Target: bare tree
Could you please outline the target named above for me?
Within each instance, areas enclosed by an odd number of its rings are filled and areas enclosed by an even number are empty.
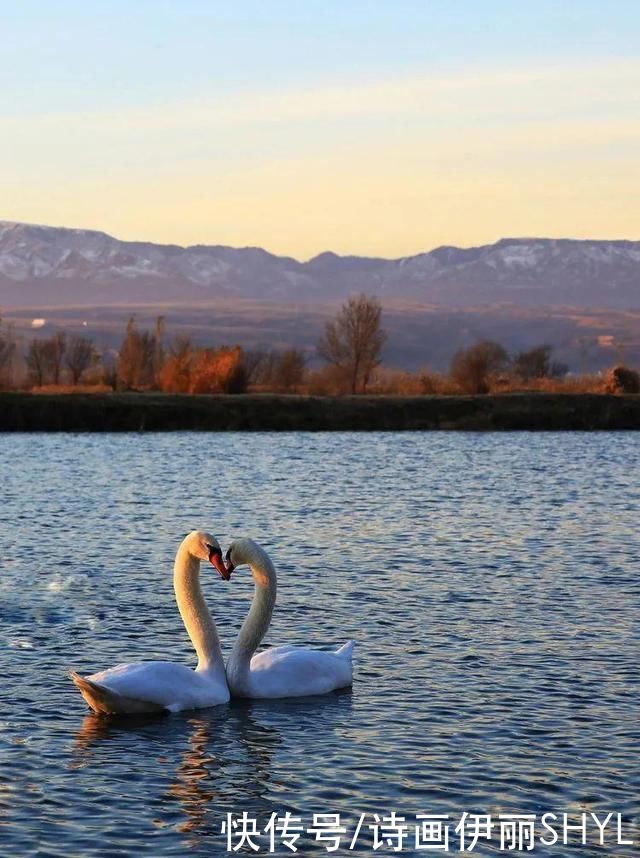
[[[381,349],[386,339],[386,334],[381,327],[381,306],[377,298],[362,294],[352,297],[343,305],[334,319],[326,323],[324,334],[317,344],[317,350],[321,357],[341,371],[346,376],[351,393],[365,392],[372,372],[379,365]]]
[[[10,387],[12,382],[12,364],[16,346],[15,339],[12,327],[4,325],[0,317],[0,387]]]
[[[153,371],[153,379],[155,387],[159,387],[159,377],[164,359],[164,352],[162,340],[166,328],[165,317],[161,315],[156,318],[154,338]]]
[[[156,323],[156,331],[154,335],[146,331],[141,333],[137,328],[134,317],[130,317],[127,326],[124,339],[119,349],[116,367],[116,372],[119,386],[125,389],[130,389],[154,386],[156,382],[156,376],[159,369],[156,365],[160,348],[158,340],[163,330],[163,322],[160,316]]]
[[[489,381],[491,376],[504,368],[508,362],[508,355],[502,346],[492,341],[482,341],[467,349],[459,350],[454,356],[451,364],[450,373],[453,380],[466,392],[472,394],[483,394],[489,392]]]
[[[27,353],[26,360],[33,385],[42,386],[47,378],[48,368],[47,345],[47,341],[42,339],[34,339],[30,342]]]
[[[49,338],[31,340],[27,355],[27,363],[34,385],[41,386],[48,381],[56,385],[60,383],[64,355],[66,348],[66,335],[61,331]]]
[[[558,378],[566,374],[567,370],[566,365],[551,360],[552,346],[548,345],[541,345],[516,354],[513,363],[513,371],[520,379],[527,380],[545,378]]]
[[[48,340],[45,341],[47,347],[46,351],[49,367],[50,374],[54,385],[59,385],[63,364],[64,355],[66,350],[66,335],[62,332],[58,332]]]
[[[78,384],[84,372],[96,362],[97,354],[94,345],[90,339],[82,337],[74,337],[69,341],[66,353],[65,362],[71,376],[71,380],[74,385]]]
[[[246,375],[247,385],[260,385],[265,383],[270,376],[271,370],[275,355],[274,351],[267,351],[260,349],[243,350],[243,363]]]
[[[304,379],[306,364],[306,356],[303,351],[296,349],[287,349],[278,355],[272,368],[270,382],[276,390],[283,392],[294,393],[298,390]]]

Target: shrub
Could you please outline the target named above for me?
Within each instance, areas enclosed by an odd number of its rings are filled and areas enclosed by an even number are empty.
[[[243,393],[246,389],[246,373],[242,359],[242,349],[238,346],[215,349],[202,349],[196,352],[191,371],[191,376],[189,388],[189,393]]]
[[[485,394],[489,392],[491,377],[502,370],[508,364],[508,355],[502,346],[492,341],[482,341],[469,348],[460,350],[455,354],[451,364],[450,373],[452,380],[460,387],[463,392],[471,394]]]
[[[351,380],[348,372],[342,368],[334,365],[327,365],[313,372],[309,373],[307,383],[309,393],[313,395],[326,396],[336,396],[345,395],[349,393],[351,389]]]
[[[383,395],[412,396],[422,395],[423,391],[421,380],[419,376],[406,371],[381,368],[380,367],[374,371],[368,391],[372,394]]]
[[[605,389],[607,393],[618,394],[636,394],[640,393],[640,373],[622,365],[616,365],[607,372],[605,383]]]
[[[428,370],[422,370],[418,376],[420,388],[419,392],[423,395],[448,395],[455,394],[460,392],[456,385],[446,375]]]

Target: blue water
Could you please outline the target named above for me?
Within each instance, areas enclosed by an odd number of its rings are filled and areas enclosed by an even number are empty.
[[[334,855],[345,855],[359,818],[363,823],[354,851],[373,854],[374,815],[402,814],[409,829],[401,854],[413,854],[416,814],[449,815],[451,852],[459,853],[455,828],[463,812],[478,814],[622,814],[623,839],[635,838],[636,846],[616,846],[616,829],[607,828],[604,848],[598,848],[592,823],[587,847],[535,845],[534,855],[636,855],[640,848],[640,623],[638,435],[631,434],[184,434],[152,435],[0,435],[2,529],[0,537],[0,832],[1,854],[56,856],[206,856],[226,854],[225,814],[247,812],[262,829],[273,813],[299,815],[303,829],[313,826],[313,814],[337,813],[348,830]],[[193,656],[173,600],[171,574],[174,551],[187,530],[207,528],[226,546],[232,536],[249,535],[266,546],[279,572],[278,605],[266,643],[332,646],[356,639],[354,689],[317,699],[247,703],[133,722],[93,717],[65,673],[69,667],[88,673],[124,660],[167,659],[193,664]],[[203,568],[204,589],[227,653],[253,593],[248,570],[239,570],[229,584]],[[298,854],[331,854],[306,829],[297,842]],[[498,831],[468,854],[501,854]],[[292,853],[276,840],[276,855]]]

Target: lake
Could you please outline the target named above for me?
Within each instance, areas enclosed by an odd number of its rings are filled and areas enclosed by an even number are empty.
[[[449,851],[458,853],[460,817],[490,815],[496,826],[469,854],[501,854],[501,814],[569,814],[571,824],[612,814],[600,848],[594,821],[589,821],[587,846],[537,843],[534,855],[636,855],[640,838],[640,623],[638,434],[629,433],[442,433],[0,435],[2,482],[1,590],[0,835],[3,854],[55,856],[206,856],[227,854],[228,842],[220,827],[247,814],[261,831],[273,815],[299,817],[298,854],[326,854],[331,842],[306,831],[337,814],[346,830],[335,854],[372,853],[376,827],[394,811],[403,841],[391,839],[377,852],[414,854],[419,814],[448,816],[429,836],[449,837]],[[233,536],[250,535],[268,550],[279,573],[278,605],[265,644],[335,645],[356,640],[354,688],[320,698],[232,704],[202,711],[132,721],[92,717],[65,671],[88,673],[117,663],[157,658],[196,664],[173,598],[172,563],[180,539],[192,528],[208,529],[226,546]],[[227,653],[253,594],[250,573],[241,567],[227,585],[208,567],[202,570],[203,587]],[[637,845],[616,845],[618,813],[623,838]],[[261,854],[270,848],[268,833],[257,838]],[[275,854],[294,854],[276,839]],[[241,854],[258,854],[235,839]]]

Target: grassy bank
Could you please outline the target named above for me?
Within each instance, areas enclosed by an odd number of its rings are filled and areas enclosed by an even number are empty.
[[[0,431],[152,431],[197,430],[201,431],[262,430],[278,431],[297,430],[320,431],[353,430],[605,430],[640,429],[640,396],[612,396],[596,394],[559,394],[525,393],[487,396],[347,397],[342,398],[264,395],[218,396],[191,396],[160,394],[54,394],[0,393]]]

